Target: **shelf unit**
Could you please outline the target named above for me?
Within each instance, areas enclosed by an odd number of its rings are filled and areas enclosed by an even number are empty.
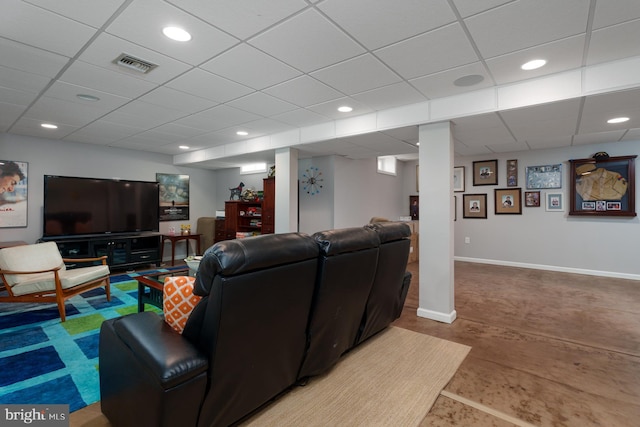
[[[262,230],[262,202],[228,201],[225,204],[225,225],[228,235],[233,235],[233,238],[242,237],[246,237],[252,234],[261,234]],[[241,233],[248,233],[242,236]]]
[[[271,234],[275,232],[275,177],[271,177],[263,179],[263,191],[262,214],[262,234]]]
[[[63,258],[81,258],[107,256],[107,262],[110,267],[116,269],[122,269],[134,267],[140,265],[148,265],[152,264],[159,265],[161,261],[160,257],[161,233],[145,233],[129,235],[81,237],[61,238],[45,238],[41,241],[55,241]],[[67,262],[67,268],[71,268],[83,266]]]

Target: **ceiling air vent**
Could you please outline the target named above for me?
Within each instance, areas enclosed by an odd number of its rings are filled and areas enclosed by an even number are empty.
[[[153,69],[157,67],[157,65],[141,59],[123,53],[117,58],[113,62],[118,65],[143,73],[147,73]]]

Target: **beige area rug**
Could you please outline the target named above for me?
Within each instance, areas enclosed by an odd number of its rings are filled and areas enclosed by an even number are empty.
[[[314,378],[305,387],[297,387],[243,423],[242,426],[406,426],[417,426],[427,414],[441,391],[450,380],[470,350],[470,347],[396,327],[391,327],[349,353],[327,374]]]

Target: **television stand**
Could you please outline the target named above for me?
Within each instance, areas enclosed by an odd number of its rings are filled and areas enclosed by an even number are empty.
[[[139,233],[137,234],[85,236],[81,237],[58,238],[54,237],[44,238],[40,241],[55,241],[63,258],[85,258],[107,256],[107,262],[111,269],[129,269],[137,266],[154,264],[158,266],[161,262],[161,233]],[[67,263],[67,269],[82,266]]]

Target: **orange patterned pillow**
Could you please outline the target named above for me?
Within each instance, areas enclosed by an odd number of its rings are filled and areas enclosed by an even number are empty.
[[[163,309],[165,321],[177,332],[182,333],[187,320],[193,309],[202,297],[193,294],[193,290],[195,278],[187,276],[177,276],[175,277],[166,277],[163,289]]]

